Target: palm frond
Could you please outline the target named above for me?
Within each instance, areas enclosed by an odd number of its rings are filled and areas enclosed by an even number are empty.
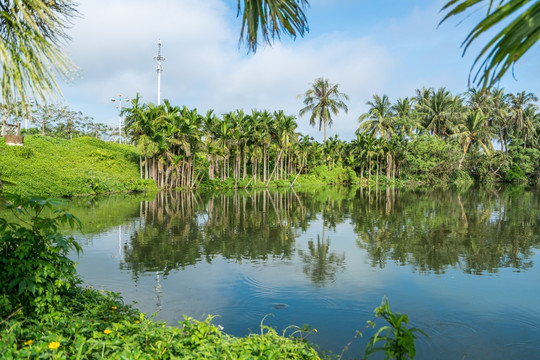
[[[472,81],[483,88],[490,87],[499,81],[505,74],[540,38],[540,0],[502,0],[497,2],[497,6],[493,6],[495,0],[489,0],[488,13],[485,18],[476,25],[463,42],[464,54],[472,44],[482,36],[500,26],[504,26],[482,49],[476,58],[471,68],[470,83],[473,72]],[[452,0],[447,3],[441,11],[449,10],[441,23],[452,17],[462,13],[481,3],[487,2],[488,0]],[[508,25],[502,25],[508,21]]]
[[[244,36],[249,51],[256,52],[258,44],[258,36],[260,31],[264,43],[271,44],[275,38],[279,39],[282,33],[289,35],[294,38],[298,35],[302,37],[309,31],[308,24],[304,9],[309,6],[308,0],[243,0],[243,7],[241,3],[242,0],[238,0],[238,6],[237,15],[242,14],[242,25],[240,37],[240,45],[244,40]]]

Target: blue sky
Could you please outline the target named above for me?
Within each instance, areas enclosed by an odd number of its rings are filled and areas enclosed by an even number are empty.
[[[393,102],[399,97],[413,96],[416,89],[424,87],[445,87],[455,93],[464,93],[467,89],[469,71],[479,47],[475,46],[463,57],[460,45],[483,11],[451,20],[436,28],[443,16],[440,10],[446,1],[431,0],[311,0],[307,14],[310,31],[304,38],[290,39],[285,37],[271,47],[261,46],[255,54],[248,54],[245,47],[237,47],[241,22],[236,16],[236,0],[93,0],[79,3],[80,16],[69,31],[73,41],[65,48],[81,70],[72,83],[61,85],[65,100],[73,108],[98,121],[114,125],[118,123],[118,113],[110,99],[120,93],[130,98],[139,92],[145,102],[157,102],[157,77],[153,57],[157,52],[157,39],[162,39],[162,55],[166,57],[163,67],[161,94],[173,104],[198,109],[201,114],[212,108],[218,114],[241,108],[248,112],[252,109],[282,110],[296,116],[303,103],[297,96],[304,93],[315,79],[322,76],[339,85],[341,91],[349,95],[349,112],[336,117],[328,135],[350,140],[358,126],[358,117],[368,109],[366,103],[375,94],[387,94]],[[526,91],[540,95],[540,69],[538,62],[540,51],[538,45],[516,65],[514,80],[509,74],[500,84],[509,92]],[[323,139],[318,129],[310,127],[308,116],[297,119],[299,132]]]

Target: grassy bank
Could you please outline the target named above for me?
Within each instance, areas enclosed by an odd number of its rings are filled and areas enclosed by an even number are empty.
[[[139,191],[156,188],[152,180],[141,180],[139,175],[138,156],[133,146],[111,143],[88,137],[83,137],[70,140],[35,135],[25,137],[25,146],[6,146],[4,139],[0,137],[0,170],[5,192],[43,197],[83,195],[88,194]]]

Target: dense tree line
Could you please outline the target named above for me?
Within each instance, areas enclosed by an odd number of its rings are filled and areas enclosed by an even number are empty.
[[[538,140],[540,121],[536,97],[530,93],[505,94],[503,90],[484,91],[472,89],[465,94],[455,95],[444,89],[418,89],[415,95],[392,103],[386,95],[376,95],[368,102],[369,110],[360,116],[355,139],[349,142],[340,140],[336,135],[321,143],[296,131],[297,121],[295,116],[286,114],[282,111],[253,110],[249,113],[237,110],[218,116],[212,111],[200,115],[197,110],[172,105],[167,101],[162,105],[144,104],[139,96],[132,101],[132,107],[125,109],[127,137],[139,148],[141,177],[154,179],[160,187],[180,187],[195,188],[203,180],[234,181],[235,186],[248,180],[256,184],[267,183],[272,179],[294,182],[299,174],[324,166],[330,170],[337,166],[352,168],[359,176],[369,181],[391,181],[397,179],[411,179],[432,182],[495,181],[522,181],[539,179],[540,150]]]

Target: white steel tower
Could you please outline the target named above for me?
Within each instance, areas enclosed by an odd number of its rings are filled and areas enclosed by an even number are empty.
[[[163,71],[162,62],[166,60],[166,58],[161,55],[161,41],[162,40],[158,39],[158,54],[152,58],[157,61],[157,69],[156,67],[158,78],[158,91],[157,104],[160,105],[161,94],[160,93],[160,86],[161,72]]]

